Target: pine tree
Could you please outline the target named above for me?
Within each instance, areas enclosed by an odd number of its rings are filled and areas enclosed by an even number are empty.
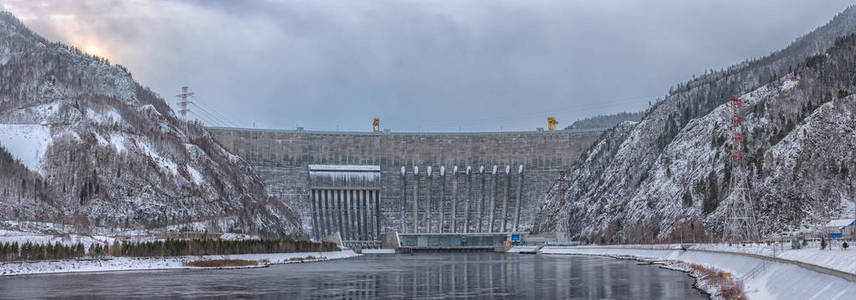
[[[686,207],[691,207],[693,203],[692,198],[692,197],[690,194],[689,190],[688,190],[684,192],[682,199],[683,205],[686,209]]]

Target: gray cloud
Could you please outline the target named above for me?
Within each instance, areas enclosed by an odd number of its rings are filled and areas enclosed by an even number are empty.
[[[112,61],[127,66],[143,84],[150,86],[171,101],[181,85],[190,85],[202,105],[241,126],[292,128],[297,124],[313,129],[336,129],[369,130],[371,117],[380,116],[385,126],[397,131],[433,130],[518,130],[544,126],[545,116],[554,115],[566,126],[573,120],[596,114],[640,110],[675,84],[697,74],[771,52],[825,22],[850,3],[842,0],[825,1],[823,6],[811,1],[693,1],[671,0],[643,1],[274,1],[208,1],[198,0],[122,1],[100,0],[64,1],[0,0],[1,4],[47,38],[79,45],[96,43]]]

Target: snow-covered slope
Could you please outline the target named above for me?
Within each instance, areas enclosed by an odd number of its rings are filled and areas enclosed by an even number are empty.
[[[214,141],[200,124],[188,124],[177,119],[163,99],[136,82],[125,68],[64,45],[50,42],[30,31],[10,13],[0,13],[0,145],[11,157],[4,160],[6,168],[0,169],[0,219],[58,222],[80,225],[81,230],[91,226],[130,228],[152,228],[182,226],[195,230],[288,234],[300,232],[300,225],[290,210],[280,200],[266,196],[261,182],[246,162],[228,153]]]
[[[561,205],[555,188],[547,192],[536,230],[568,232],[571,237],[607,242],[641,242],[674,238],[681,233],[689,234],[694,229],[697,235],[719,237],[732,197],[731,176],[747,176],[763,232],[767,234],[791,230],[854,212],[837,207],[852,208],[845,199],[852,201],[849,170],[854,168],[854,99],[849,94],[856,89],[852,75],[856,71],[852,33],[856,32],[856,8],[850,7],[828,24],[797,40],[790,46],[767,57],[737,65],[722,71],[705,75],[679,86],[650,109],[641,121],[623,123],[608,131],[568,169],[569,188],[565,205]],[[744,153],[749,174],[732,174],[728,126],[730,122],[726,101],[735,95],[743,100],[745,146]]]
[[[45,154],[52,141],[49,127],[37,124],[0,124],[0,145],[5,146],[7,150],[16,158],[22,162],[28,169],[35,171],[43,175],[44,171],[42,167]]]

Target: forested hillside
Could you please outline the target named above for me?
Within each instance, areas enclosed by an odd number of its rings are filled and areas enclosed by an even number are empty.
[[[568,170],[570,186],[563,206],[556,186],[548,193],[537,224],[539,231],[567,231],[571,237],[602,242],[648,242],[656,240],[677,239],[678,234],[694,229],[701,236],[720,237],[736,192],[731,183],[731,176],[746,176],[762,233],[766,235],[804,229],[853,212],[852,171],[854,164],[855,129],[853,92],[856,88],[856,40],[852,35],[856,30],[856,9],[850,7],[831,21],[782,50],[760,59],[748,61],[721,71],[710,73],[679,85],[647,111],[640,122],[624,122],[607,132]],[[744,157],[748,174],[732,173],[729,132],[730,119],[726,103],[733,96],[743,100]]]
[[[606,129],[611,128],[625,121],[639,121],[644,116],[644,112],[636,112],[634,113],[623,112],[615,114],[595,116],[576,121],[565,129]]]
[[[162,98],[133,80],[129,71],[102,58],[87,55],[75,48],[48,41],[29,30],[11,14],[3,12],[0,16],[0,144],[4,148],[0,155],[0,220],[52,222],[77,225],[80,230],[98,227],[125,229],[146,228],[186,228],[190,230],[229,231],[283,235],[300,232],[300,225],[289,208],[277,199],[266,196],[260,180],[243,160],[230,154],[213,141],[203,126],[178,119]]]

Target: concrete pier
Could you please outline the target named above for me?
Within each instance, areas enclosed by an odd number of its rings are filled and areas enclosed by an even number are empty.
[[[458,167],[454,166],[453,170],[452,183],[452,192],[451,215],[451,227],[449,232],[458,232],[457,222],[458,218],[457,209],[459,201],[458,200]]]
[[[490,198],[488,204],[487,210],[489,214],[489,220],[488,225],[485,231],[488,232],[494,232],[494,225],[496,216],[495,211],[495,206],[497,195],[497,179],[496,175],[497,167],[498,166],[494,165],[492,170],[491,175],[492,188],[490,194]]]
[[[446,186],[445,167],[441,165],[440,170],[440,180],[441,180],[440,199],[439,206],[440,222],[438,225],[438,232],[442,233],[445,232],[446,222],[446,209],[445,211],[447,201],[446,196]]]
[[[433,232],[433,224],[435,220],[433,217],[433,171],[432,166],[427,166],[427,176],[426,201],[425,212],[424,216],[425,220],[424,222],[425,232],[429,233]]]
[[[412,233],[419,233],[419,216],[418,212],[419,192],[419,186],[418,167],[414,167],[414,173],[413,196],[411,201],[412,209],[411,220],[412,218]]]
[[[399,227],[398,232],[405,232],[406,225],[405,224],[405,213],[407,197],[407,192],[406,167],[402,166],[401,169],[401,191],[400,196],[398,200],[398,219]]]
[[[381,190],[374,190],[373,193],[374,193],[372,198],[374,202],[375,230],[375,239],[379,239],[382,235],[381,214],[381,206],[380,202],[381,194],[380,196]]]
[[[466,170],[467,180],[467,190],[468,188],[465,209],[465,225],[462,231],[466,233],[470,231],[469,230],[471,222],[470,221],[470,210],[473,196],[472,191],[472,175],[471,168],[469,165]]]
[[[481,182],[480,189],[480,201],[477,202],[478,224],[476,232],[483,232],[482,227],[485,205],[485,199],[487,192],[485,189],[485,179],[486,181],[485,172],[485,167],[481,166],[479,170],[480,178]]]
[[[503,195],[502,208],[502,226],[500,231],[505,232],[507,231],[508,206],[508,202],[511,185],[510,166],[506,166],[505,173],[505,187]]]
[[[523,195],[524,185],[523,187],[524,179],[524,172],[523,174],[524,168],[521,164],[518,169],[518,181],[519,181],[516,200],[515,201],[515,207],[514,226],[513,231],[517,232],[519,229],[521,209],[521,204]]]

